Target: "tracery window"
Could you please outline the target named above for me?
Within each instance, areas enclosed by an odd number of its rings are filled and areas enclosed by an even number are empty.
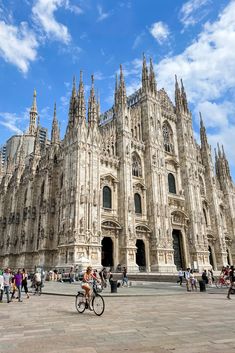
[[[166,121],[163,125],[163,138],[164,148],[166,152],[173,153],[173,134],[171,129],[168,123]]]
[[[112,207],[112,193],[111,189],[107,186],[104,186],[103,189],[103,207],[106,208],[111,209]]]
[[[142,173],[141,160],[139,156],[138,157],[137,153],[133,153],[132,156],[132,175],[138,177],[142,177]]]
[[[171,173],[169,173],[168,176],[168,188],[170,193],[176,194],[176,189],[175,178],[173,174]]]
[[[142,214],[142,211],[141,198],[140,194],[136,193],[134,195],[135,212],[137,214]]]

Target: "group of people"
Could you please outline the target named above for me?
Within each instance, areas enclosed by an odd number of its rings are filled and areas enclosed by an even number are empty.
[[[178,273],[178,279],[177,283],[179,283],[181,287],[184,279],[185,279],[187,292],[188,291],[192,291],[197,290],[197,279],[193,270],[189,268],[188,268],[184,272],[181,268]],[[229,286],[227,297],[229,299],[231,299],[231,295],[235,290],[235,269],[233,265],[231,266],[227,265],[222,268],[220,275],[220,279],[222,278]],[[203,280],[206,285],[212,286],[214,284],[215,280],[212,269],[208,270],[204,269],[201,276],[202,282]]]
[[[98,272],[97,269],[95,269],[93,270],[93,274],[97,280],[101,279],[100,280],[102,288],[106,288],[108,283],[111,285],[113,280],[114,280],[112,271],[106,271],[108,270],[104,267]],[[127,287],[129,286],[128,281],[127,272],[127,268],[124,266],[122,270],[122,280],[120,284],[119,282],[119,287],[120,285],[123,287]]]
[[[195,275],[195,271],[193,269],[187,268],[185,272],[181,269],[179,270],[178,275],[179,278],[177,282],[178,283],[179,283],[181,287],[184,279],[185,279],[187,292],[188,291],[197,291],[197,285],[198,281]],[[206,284],[212,285],[214,282],[214,277],[212,269],[208,270],[207,272],[206,268],[203,272],[201,277],[202,279],[205,283]]]
[[[24,290],[27,299],[29,299],[28,281],[29,277],[27,271],[24,269],[19,269],[15,272],[10,269],[11,268],[6,268],[4,271],[0,269],[0,303],[3,302],[4,293],[6,296],[7,303],[10,303],[14,298],[21,302],[22,302],[22,290]],[[32,284],[35,288],[35,292],[39,290],[41,286],[42,282],[41,273],[36,271],[32,279]]]

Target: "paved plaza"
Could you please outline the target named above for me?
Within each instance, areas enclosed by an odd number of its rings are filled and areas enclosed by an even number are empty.
[[[86,310],[84,314],[78,314],[75,309],[74,296],[79,285],[63,283],[50,283],[45,284],[44,291],[48,295],[36,296],[31,296],[29,300],[24,299],[22,303],[15,302],[0,304],[1,319],[0,324],[0,353],[32,353],[36,352],[53,353],[112,353],[122,352],[139,353],[164,353],[168,352],[183,353],[202,353],[207,352],[214,353],[218,352],[229,353],[235,352],[235,337],[234,333],[235,321],[235,295],[230,301],[226,299],[226,291],[213,288],[205,293],[187,293],[185,288],[180,288],[171,283],[135,283],[129,288],[120,288],[116,295],[110,294],[109,287],[104,293],[106,307],[103,316],[98,317],[92,312]]]

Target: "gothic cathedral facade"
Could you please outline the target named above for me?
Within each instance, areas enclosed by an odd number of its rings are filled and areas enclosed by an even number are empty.
[[[230,173],[228,162],[223,149],[218,146],[215,156],[215,169],[213,164],[211,152],[202,118],[200,130],[201,144],[195,142],[192,124],[192,118],[183,84],[175,83],[175,104],[172,103],[164,89],[158,91],[152,62],[148,66],[144,56],[142,71],[142,86],[132,95],[127,98],[123,72],[120,67],[120,76],[116,81],[113,107],[102,115],[95,95],[93,76],[88,105],[88,118],[86,112],[83,80],[81,74],[78,90],[74,81],[71,96],[67,129],[63,140],[60,139],[59,128],[55,108],[50,141],[41,144],[35,92],[30,115],[29,131],[19,138],[15,153],[9,154],[5,163],[0,165],[0,267],[25,267],[29,269],[41,264],[47,269],[78,265],[85,260],[94,267],[109,266],[115,269],[119,264],[127,266],[129,272],[163,272],[174,273],[180,268],[192,267],[200,271],[205,268],[219,269],[224,265],[233,264],[235,260],[235,189]],[[30,151],[29,140],[33,144]]]

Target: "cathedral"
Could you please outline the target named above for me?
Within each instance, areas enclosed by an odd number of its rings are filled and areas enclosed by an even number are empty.
[[[184,85],[175,78],[175,103],[172,102],[164,89],[158,90],[152,61],[148,64],[143,56],[141,88],[130,96],[126,95],[125,81],[122,66],[116,79],[113,107],[101,115],[99,101],[95,96],[94,79],[92,75],[89,99],[86,107],[82,72],[78,88],[74,79],[70,102],[65,137],[61,140],[55,106],[50,139],[42,135],[42,130],[38,117],[35,91],[29,117],[30,121],[28,131],[20,136],[14,136],[7,141],[5,161],[0,164],[0,267],[23,268],[32,269],[36,266],[43,266],[45,270],[89,264],[98,269],[104,266],[114,268],[125,265],[130,273],[144,272],[175,273],[178,269],[190,267],[198,271],[211,268],[218,271],[224,265],[233,264],[235,260],[235,187],[231,178],[229,166],[223,147],[218,145],[215,155],[215,167],[212,158],[212,152],[207,140],[206,129],[200,115],[200,145],[195,141],[192,125],[192,116],[189,109]]]

